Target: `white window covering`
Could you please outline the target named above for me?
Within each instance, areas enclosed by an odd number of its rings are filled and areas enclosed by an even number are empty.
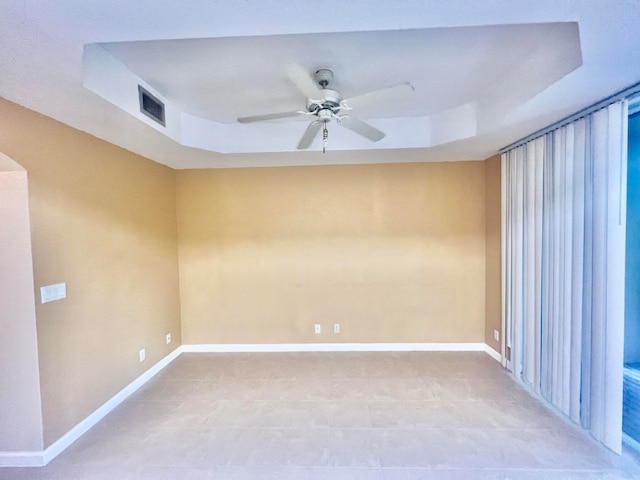
[[[621,453],[622,431],[622,387],[624,335],[624,284],[626,212],[627,102],[621,101],[502,154],[503,203],[503,304],[506,350],[503,362],[515,376],[614,451]]]

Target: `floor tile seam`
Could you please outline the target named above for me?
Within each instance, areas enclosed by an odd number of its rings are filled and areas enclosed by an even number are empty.
[[[379,381],[394,381],[398,383],[406,381],[418,381],[427,382],[450,381],[476,383],[483,385],[503,386],[504,381],[500,379],[482,378],[450,375],[442,376],[416,376],[414,377],[394,375],[382,376],[369,376],[365,377],[355,376],[318,376],[304,375],[274,376],[244,376],[220,374],[216,376],[191,377],[177,376],[176,378],[168,377],[159,377],[150,385],[166,383],[210,382],[211,383],[232,380],[243,380],[262,381],[266,382],[273,381],[305,381],[310,379],[334,382],[341,381],[360,381],[364,382]]]
[[[548,432],[550,429],[538,428],[533,428],[527,427],[526,429],[515,427],[508,428],[500,427],[440,427],[436,426],[432,427],[417,426],[413,427],[393,426],[384,426],[382,427],[378,426],[373,428],[388,430],[401,430],[414,431],[437,430],[462,430],[466,431],[473,430],[479,430],[491,433],[520,431],[533,432]]]
[[[463,432],[474,431],[480,431],[485,432],[489,429],[491,433],[502,432],[526,432],[531,431],[540,432],[545,431],[550,433],[554,431],[553,429],[517,428],[494,428],[490,429],[482,427],[461,427],[439,426],[428,427],[378,426],[334,426],[330,425],[306,426],[259,426],[246,425],[239,427],[184,427],[185,430],[219,431],[236,430],[241,430],[264,431],[262,430],[277,431],[305,430],[316,431],[326,429],[330,431],[372,431],[376,432],[385,431],[392,431],[396,432],[400,431],[410,433],[440,431],[459,431]],[[174,430],[177,428],[167,427],[166,430]],[[157,430],[163,430],[161,427]]]
[[[331,399],[323,398],[314,399],[302,398],[282,398],[278,399],[262,398],[256,398],[222,397],[210,398],[202,397],[203,402],[210,401],[212,407],[219,403],[238,404],[254,404],[258,405],[279,404],[303,404],[334,405],[347,404],[351,405],[360,404],[364,407],[366,406],[371,415],[371,408],[383,408],[407,406],[412,407],[418,407],[422,406],[428,408],[438,405],[448,406],[452,405],[456,407],[465,406],[488,406],[485,404],[492,401],[482,400],[452,401],[440,399],[408,400],[396,399],[375,399],[345,398],[343,397]],[[167,404],[175,408],[181,408],[191,400],[188,396],[185,398],[177,399],[161,400],[131,399],[131,403],[136,405],[148,403],[153,404]],[[522,407],[526,411],[526,406],[513,402],[515,406]]]
[[[231,462],[233,458],[237,453],[238,449],[242,447],[246,432],[244,432],[240,437],[235,445],[229,455],[230,461]],[[380,468],[382,464],[381,460],[379,456],[373,448],[374,451],[370,452],[371,458],[378,464],[370,467]],[[331,450],[331,445],[334,444],[340,445],[340,442],[332,441],[331,434],[331,429],[327,429],[327,449]],[[301,466],[306,466],[310,467],[315,466],[321,467],[326,466],[336,466],[334,465],[326,465],[298,465]],[[284,438],[282,443],[286,443]],[[306,429],[296,429],[299,430],[308,430]],[[262,430],[270,430],[268,429],[259,429]],[[287,430],[285,429],[276,429],[279,430]],[[282,453],[283,457],[286,453]],[[348,467],[345,464],[344,467]]]
[[[535,473],[569,473],[573,474],[580,473],[612,473],[612,469],[590,469],[578,468],[574,469],[564,468],[533,468],[525,467],[521,468],[513,467],[453,467],[434,465],[436,466],[426,466],[414,467],[408,466],[404,467],[398,466],[381,466],[380,470],[414,470],[437,471],[451,471],[462,472],[471,471],[494,472],[511,472],[526,473],[530,472]],[[619,472],[614,469],[613,473]]]
[[[451,391],[446,387],[436,392],[431,390],[427,390],[421,393],[428,395],[435,395],[436,397],[425,398],[424,401],[438,400],[440,395],[451,395],[453,398],[439,398],[444,401],[475,401],[496,401],[513,404],[523,404],[538,403],[535,398],[530,400],[526,399],[498,397],[486,395],[479,396],[476,392],[472,391],[461,393],[462,392]],[[389,395],[389,392],[381,391],[377,394],[381,396]],[[355,395],[359,392],[352,391],[347,395]],[[461,395],[467,397],[459,400],[455,400],[460,397]],[[342,398],[344,395],[338,395],[337,398]],[[396,397],[400,400],[404,397]],[[407,394],[412,391],[406,390]],[[145,392],[148,394],[154,392]],[[405,400],[409,400],[406,397]]]
[[[181,383],[205,383],[203,382],[212,383],[220,383],[220,378],[190,378],[168,379],[163,378],[157,380],[154,384],[149,387],[153,388],[156,385],[160,385],[164,384],[165,385]]]
[[[117,407],[112,411],[115,412],[119,408],[120,408],[128,403],[137,403],[135,404],[142,403],[181,403],[182,400],[153,399],[139,398],[137,396],[126,399],[126,403],[124,402]]]
[[[253,431],[311,431],[318,431],[325,430],[329,431],[332,427],[328,426],[308,427],[288,426],[283,427],[255,426],[242,426],[244,427],[234,428],[234,429],[246,431],[248,430]],[[221,428],[220,430],[225,430],[225,428]]]
[[[455,400],[432,398],[427,399],[413,400],[378,400],[374,399],[368,400],[364,400],[370,403],[392,403],[390,402],[399,403],[441,403],[445,405],[456,404],[463,404],[470,403],[475,404],[483,402],[491,402],[494,400],[486,399],[475,399]]]
[[[408,431],[423,430],[461,430],[465,431],[470,430],[486,431],[488,427],[477,427],[475,426],[465,427],[438,426],[428,427],[429,426],[417,428],[409,427],[344,427],[344,429],[349,430],[355,429],[358,430],[404,430]],[[537,428],[505,427],[497,427],[495,428],[491,428],[491,431],[503,431],[507,432],[514,431],[526,432],[531,430],[538,431],[545,431],[551,433],[557,430],[550,428]],[[343,429],[339,427],[332,427],[334,428]]]
[[[370,408],[368,403],[366,403],[365,402],[364,407],[366,410],[366,418],[369,423],[371,426],[371,428],[373,428],[373,424],[371,412]]]
[[[335,469],[339,470],[342,469],[350,471],[357,469],[361,469],[365,471],[380,471],[382,467],[377,465],[367,466],[354,466],[347,464],[308,464],[304,463],[296,464],[268,463],[260,463],[250,464],[234,463],[232,460],[230,463],[214,465],[212,466],[219,467],[244,468],[257,469],[269,468],[272,469],[325,469]],[[200,468],[205,468],[207,467],[201,466]]]
[[[275,462],[271,463],[261,463],[257,462],[251,465],[248,465],[244,463],[235,463],[233,458],[237,455],[238,449],[246,449],[246,447],[242,447],[242,436],[237,445],[234,446],[228,456],[227,462],[225,466],[240,467],[265,467],[284,468],[288,467],[305,468],[352,468],[348,465],[322,464],[307,464],[287,465],[283,465],[282,462],[286,461],[286,452],[281,450],[281,461],[278,463]],[[378,465],[372,465],[366,468],[379,469],[382,464],[379,455],[375,454],[371,457]],[[330,437],[328,440],[327,449],[331,449]],[[330,458],[337,456],[337,455],[330,456]]]
[[[287,465],[280,467],[283,469],[292,469],[290,470],[299,469],[324,469],[322,470],[331,469],[343,469],[341,468],[352,470],[362,470],[366,471],[373,470],[379,470],[383,467],[367,466],[350,466],[346,465],[342,466],[322,465],[302,466]]]
[[[311,399],[257,399],[253,398],[249,399],[227,398],[210,399],[213,407],[216,403],[239,404],[257,404],[261,405],[270,404],[311,404],[338,403],[331,400],[325,399],[317,399],[319,400]],[[347,403],[346,401],[339,403]],[[351,403],[357,403],[356,401]]]
[[[150,434],[169,431],[197,431],[208,432],[238,430],[308,430],[315,431],[326,429],[340,431],[404,431],[408,432],[429,431],[489,431],[490,433],[503,432],[534,432],[539,433],[543,432],[554,433],[556,429],[528,427],[524,428],[514,427],[436,426],[399,426],[395,425],[385,426],[362,426],[364,425],[352,426],[320,425],[287,425],[281,426],[255,425],[247,424],[240,426],[214,426],[210,427],[197,425],[163,426],[164,425],[153,426],[146,428],[138,428],[137,432],[142,432],[146,434]],[[115,435],[123,435],[135,437],[139,435],[138,433],[130,433],[126,431],[109,433],[95,432],[92,434],[98,439],[104,439],[111,438]]]

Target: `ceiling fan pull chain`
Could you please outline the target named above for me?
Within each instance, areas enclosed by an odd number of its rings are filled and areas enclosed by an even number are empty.
[[[323,134],[323,154],[326,153],[326,148],[328,144],[328,130],[326,126],[326,122],[324,123]]]

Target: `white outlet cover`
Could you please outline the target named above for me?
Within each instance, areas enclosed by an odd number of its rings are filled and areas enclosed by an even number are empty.
[[[336,324],[338,323],[334,324],[334,333],[338,334],[339,332],[340,334],[340,324]]]
[[[497,341],[499,341],[499,332],[498,330],[494,330],[494,339]]]
[[[42,304],[66,298],[66,283],[60,283],[41,287],[41,302]]]
[[[170,344],[172,340],[171,334],[169,333],[167,334],[166,335],[166,344]]]
[[[321,325],[319,324],[315,324],[314,329],[314,330],[316,334],[320,334],[321,332]]]
[[[146,356],[146,354],[145,349],[141,349],[139,352],[139,361],[142,362],[145,360]]]

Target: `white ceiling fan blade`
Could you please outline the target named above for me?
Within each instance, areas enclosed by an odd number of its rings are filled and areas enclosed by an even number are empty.
[[[342,126],[356,133],[369,139],[375,143],[385,137],[385,133],[379,130],[365,122],[354,117],[346,115],[340,117],[339,122]]]
[[[416,89],[408,82],[398,84],[375,90],[345,99],[341,103],[349,109],[358,109],[365,106],[381,102],[388,102],[410,93]]]
[[[301,93],[307,98],[318,98],[320,89],[314,80],[311,74],[301,66],[297,64],[292,64],[287,69],[287,74],[289,78],[296,86]]]
[[[324,122],[319,120],[317,120],[309,124],[298,144],[297,149],[307,149],[311,144],[317,135],[321,128]]]
[[[280,119],[286,118],[297,117],[305,112],[293,111],[289,112],[285,112],[260,115],[244,117],[239,117],[237,120],[238,123],[248,123]]]

